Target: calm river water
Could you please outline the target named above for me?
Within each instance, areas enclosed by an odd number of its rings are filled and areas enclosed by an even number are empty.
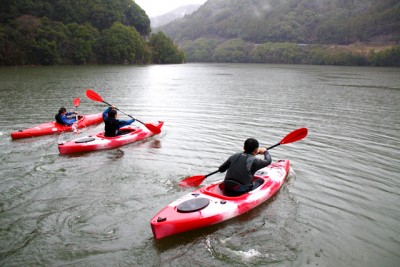
[[[368,266],[391,267],[400,265],[400,69],[320,66],[221,64],[187,64],[155,66],[91,66],[0,68],[0,266]],[[241,150],[246,137],[256,137],[264,147],[277,143],[288,133],[300,127],[308,127],[309,135],[299,142],[278,146],[270,151],[274,160],[286,158],[291,160],[292,171],[286,183],[272,200],[241,216],[217,225],[159,240],[153,238],[149,220],[167,204],[192,190],[176,185],[185,177],[213,172],[230,155]],[[71,133],[12,141],[9,135],[12,131],[33,126],[42,122],[51,121],[61,105],[73,110],[73,99],[81,96],[80,114],[102,112],[106,107],[85,97],[86,88],[94,89],[107,101],[144,122],[165,121],[162,135],[117,149],[71,156],[59,156],[57,143],[102,131],[103,125],[90,127],[77,134]],[[223,173],[208,177],[206,184],[223,178]]]

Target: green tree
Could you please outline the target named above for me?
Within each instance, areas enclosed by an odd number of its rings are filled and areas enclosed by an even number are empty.
[[[373,66],[387,66],[400,67],[400,46],[398,46],[379,52],[372,52],[368,59]]]
[[[152,51],[152,62],[158,64],[174,64],[181,63],[185,61],[185,57],[183,52],[179,50],[179,48],[175,45],[171,39],[166,36],[163,32],[159,32],[156,34],[151,34],[149,44]]]
[[[22,44],[25,40],[24,36],[18,30],[13,27],[6,26],[0,25],[0,65],[18,65],[25,64],[29,63],[27,59],[27,52]]]
[[[104,63],[111,64],[140,64],[147,63],[150,57],[148,50],[146,49],[146,45],[145,41],[136,30],[135,28],[126,26],[119,22],[115,22],[110,28],[103,30],[100,39],[103,61]]]
[[[49,65],[60,64],[64,63],[66,57],[66,49],[65,45],[67,44],[68,36],[68,29],[63,23],[59,22],[52,21],[45,17],[40,20],[41,22],[41,26],[36,37],[36,41],[34,45],[32,45],[32,57],[37,59],[31,61],[36,61],[36,64]]]
[[[182,46],[182,50],[184,51],[186,58],[188,62],[210,62],[212,57],[213,52],[220,42],[216,40],[209,39],[203,38],[199,38],[194,41],[189,41],[185,42]]]
[[[251,61],[258,63],[291,63],[289,64],[299,63],[301,58],[301,52],[298,45],[294,43],[265,43],[256,46],[251,53]]]
[[[356,54],[351,52],[347,52],[341,51],[334,52],[322,46],[315,46],[310,49],[307,64],[325,65],[329,65],[352,66],[363,66],[368,64],[367,59],[360,54]]]
[[[133,3],[129,3],[125,9],[125,16],[126,24],[134,26],[139,33],[144,36],[148,36],[151,32],[150,21],[149,17],[146,15],[145,11],[140,8],[134,1]]]
[[[96,57],[95,53],[96,49],[96,45],[99,41],[100,35],[99,31],[95,28],[88,24],[80,25],[75,23],[71,23],[66,25],[68,30],[68,40],[66,46],[66,57],[70,60],[72,64],[77,64],[96,63]]]
[[[29,15],[25,15],[11,21],[4,29],[4,42],[2,45],[3,57],[5,64],[40,64],[35,61],[31,63],[32,60],[31,55],[34,55],[33,48],[32,46],[36,44],[36,37],[38,33],[41,26],[41,21],[37,18]]]
[[[247,55],[249,48],[245,42],[241,39],[232,39],[223,43],[216,48],[212,56],[213,61],[221,62],[225,62],[238,63],[246,62],[248,59]]]

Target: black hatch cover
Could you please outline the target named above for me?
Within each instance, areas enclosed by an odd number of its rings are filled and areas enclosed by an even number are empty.
[[[195,199],[188,200],[179,204],[177,207],[177,211],[183,213],[193,212],[198,211],[208,206],[210,201],[210,200],[206,198],[193,198]]]

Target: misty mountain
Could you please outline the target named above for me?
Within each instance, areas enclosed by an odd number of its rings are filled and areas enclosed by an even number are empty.
[[[377,42],[384,43],[390,42],[398,43],[400,39],[400,2],[396,0],[365,0],[361,1],[355,0],[207,0],[196,12],[157,28],[175,41],[181,44],[187,41],[203,38],[219,40],[226,40],[238,38],[250,43],[283,42],[314,44],[348,44],[358,42]]]
[[[162,15],[154,17],[150,17],[151,25],[152,29],[169,23],[177,19],[183,18],[184,16],[192,13],[197,10],[200,6],[201,5],[187,5],[178,8],[172,11]]]

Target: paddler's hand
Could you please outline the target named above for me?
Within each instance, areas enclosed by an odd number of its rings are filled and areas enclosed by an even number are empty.
[[[262,148],[259,148],[258,154],[264,154],[266,150],[266,148],[264,147],[260,147]]]

